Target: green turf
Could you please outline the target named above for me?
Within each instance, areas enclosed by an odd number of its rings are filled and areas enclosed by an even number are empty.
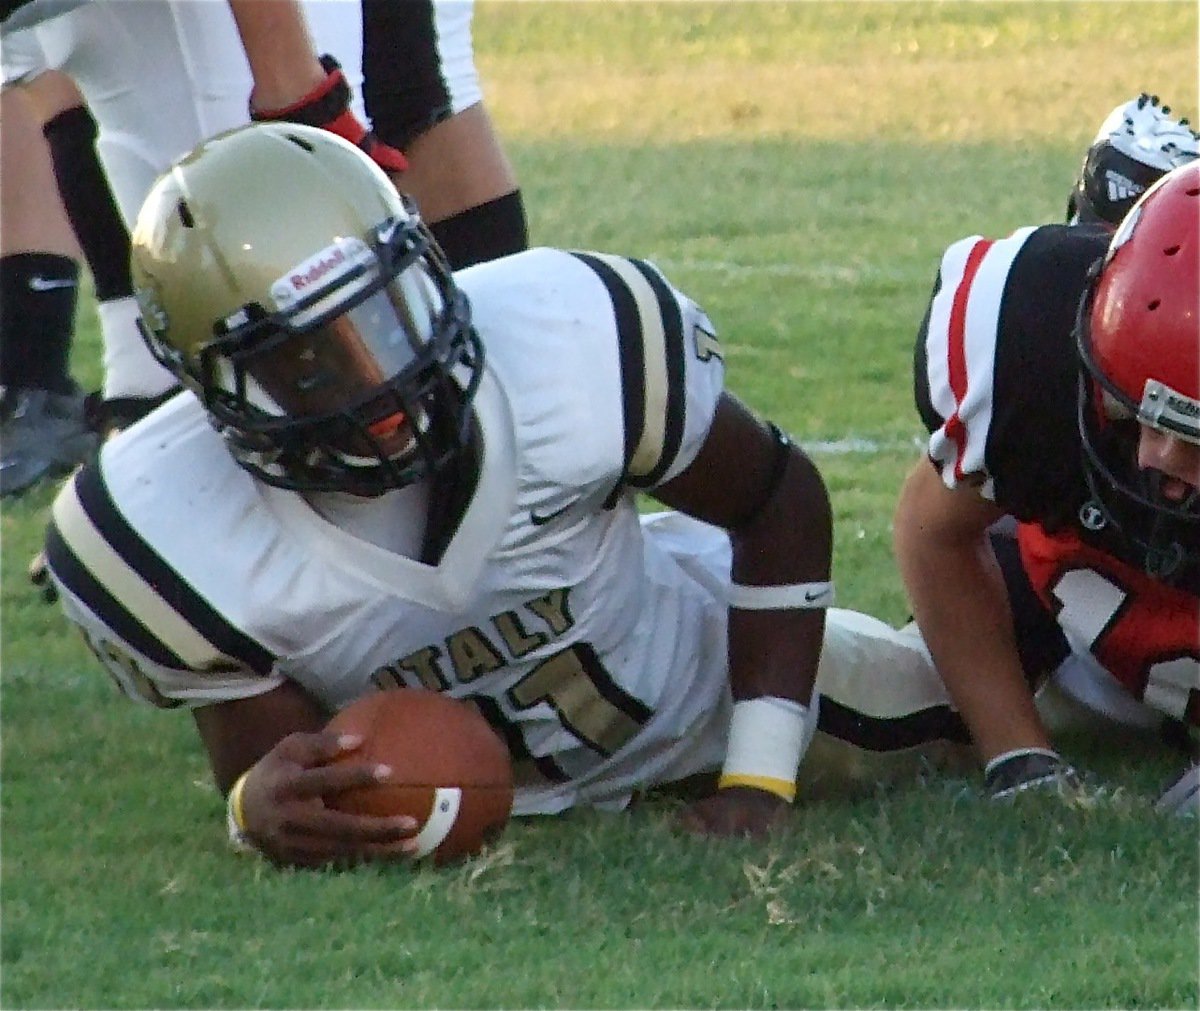
[[[186,715],[145,710],[119,698],[65,622],[38,602],[22,573],[42,534],[51,487],[2,505],[0,1007],[333,1007],[800,1007],[1193,1008],[1197,1006],[1197,825],[1153,818],[1146,807],[1178,762],[1158,749],[1070,738],[1066,751],[1116,788],[1106,803],[1073,809],[1039,798],[1014,810],[980,802],[977,779],[937,779],[883,796],[802,801],[786,831],[766,845],[696,841],[672,830],[673,801],[649,799],[621,817],[586,812],[514,825],[484,859],[448,871],[385,869],[323,874],[281,873],[226,850],[221,807]],[[521,177],[535,242],[650,256],[705,306],[723,335],[731,387],[810,446],[853,439],[868,452],[816,454],[833,494],[840,601],[898,622],[907,611],[890,550],[892,505],[906,469],[919,454],[909,375],[912,341],[942,247],[958,237],[1058,218],[1086,143],[1109,108],[1146,87],[1196,114],[1197,10],[1188,3],[488,3],[478,9],[474,34],[491,109]],[[79,377],[94,386],[100,375],[94,310],[84,304],[76,360]]]

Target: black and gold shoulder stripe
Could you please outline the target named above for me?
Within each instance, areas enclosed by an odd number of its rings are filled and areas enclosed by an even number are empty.
[[[84,468],[63,490],[56,501],[46,543],[47,561],[57,580],[114,631],[151,661],[176,669],[220,671],[243,668],[265,676],[271,672],[274,656],[231,624],[139,535],[114,504],[98,465]]]
[[[646,261],[608,255],[578,252],[573,255],[595,272],[606,288],[612,302],[620,347],[625,433],[625,457],[623,483],[640,488],[654,487],[668,470],[680,449],[684,429],[685,391],[685,345],[682,316],[676,298],[662,275]]]

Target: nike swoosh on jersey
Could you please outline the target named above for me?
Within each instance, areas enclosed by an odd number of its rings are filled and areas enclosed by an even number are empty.
[[[77,284],[68,277],[42,277],[39,273],[29,278],[29,288],[31,292],[53,292],[55,288],[73,288]]]
[[[549,523],[569,510],[576,503],[572,501],[558,509],[548,513],[540,514],[535,510],[531,510],[530,515],[530,520],[534,526],[541,526]]]
[[[71,279],[56,279],[46,278],[39,275],[33,275],[28,282],[28,286],[32,291],[39,292],[43,292],[62,288],[75,287],[77,283]]]

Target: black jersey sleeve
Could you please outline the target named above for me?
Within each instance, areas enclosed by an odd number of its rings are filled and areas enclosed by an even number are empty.
[[[967,483],[1020,519],[1046,519],[1063,508],[1075,508],[1083,487],[1076,416],[1078,369],[1073,333],[1076,311],[1091,264],[1105,252],[1107,234],[1098,229],[1052,225],[1019,230],[1005,239],[965,238],[946,249],[916,344],[914,386],[917,411],[930,433],[928,453],[949,488]]]

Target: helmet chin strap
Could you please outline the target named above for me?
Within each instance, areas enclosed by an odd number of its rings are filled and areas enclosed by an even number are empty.
[[[1164,517],[1156,516],[1146,541],[1144,567],[1146,572],[1154,578],[1165,578],[1172,576],[1182,564],[1185,556],[1182,544],[1177,540],[1171,540],[1165,545],[1161,544],[1158,536],[1159,530],[1164,522]]]

